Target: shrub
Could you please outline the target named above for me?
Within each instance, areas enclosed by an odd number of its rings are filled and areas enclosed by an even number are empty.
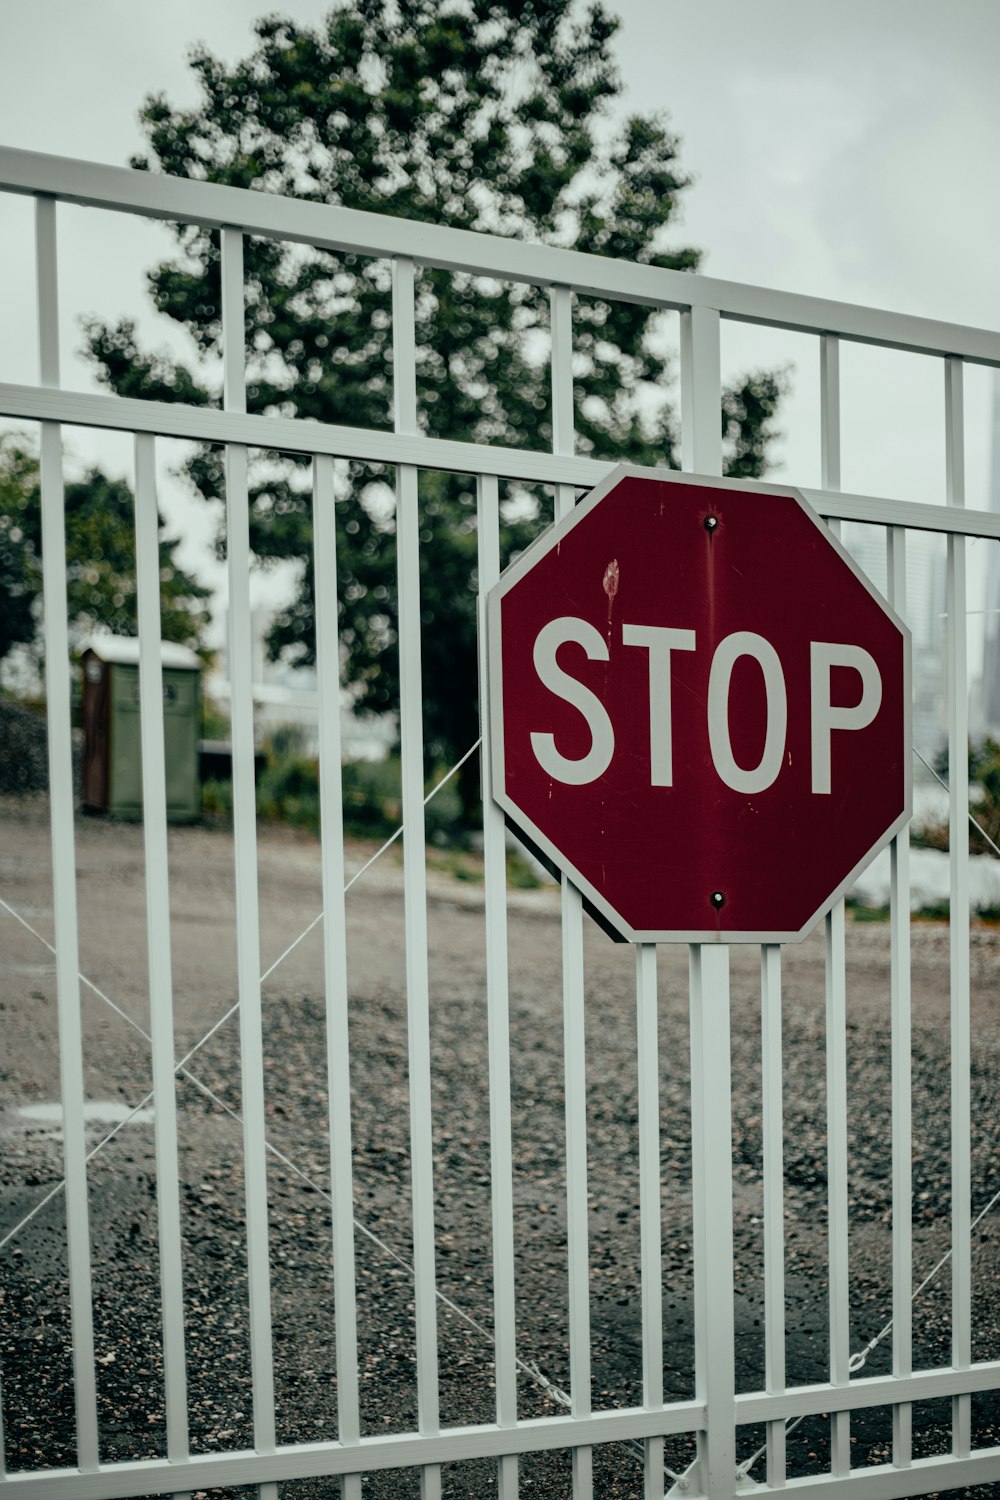
[[[11,795],[25,795],[48,791],[48,759],[46,721],[44,716],[11,700],[0,700],[0,793]]]
[[[397,757],[381,761],[358,760],[343,763],[342,774],[345,831],[358,837],[388,837],[402,822],[400,767]]]
[[[970,811],[976,827],[970,821],[968,832],[970,853],[995,852],[1000,842],[1000,743],[988,737],[977,745],[970,742],[968,760],[969,782],[973,794],[970,800]],[[950,845],[950,827],[946,820],[929,822],[913,830],[911,835],[914,845],[948,852]],[[935,769],[946,781],[948,776],[948,754],[945,750],[935,760]]]
[[[0,795],[25,796],[48,792],[49,783],[46,711],[44,700],[16,701],[0,692]],[[72,732],[72,756],[74,795],[79,799],[82,789],[83,745],[81,731],[75,728]]]
[[[320,831],[320,797],[318,761],[301,753],[298,737],[276,734],[268,747],[267,762],[257,786],[257,811],[260,818],[280,821],[318,835]],[[361,760],[345,762],[341,768],[345,833],[356,837],[385,839],[395,832],[402,822],[401,767],[398,756],[379,761]],[[441,847],[466,847],[469,836],[463,829],[460,797],[454,778],[425,807],[426,840]],[[207,781],[203,787],[203,810],[208,817],[228,817],[232,810],[232,787],[228,781]]]
[[[257,788],[257,808],[259,816],[284,822],[317,835],[320,829],[319,773],[317,761],[298,755],[275,757],[272,750]]]
[[[202,785],[202,805],[203,815],[210,818],[229,819],[232,813],[232,782],[228,780],[208,779]]]

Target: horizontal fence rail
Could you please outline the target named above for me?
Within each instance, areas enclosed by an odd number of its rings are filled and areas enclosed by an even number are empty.
[[[81,392],[44,389],[0,382],[0,415],[19,421],[44,421],[214,443],[239,442],[244,446],[290,453],[316,454],[390,465],[407,464],[434,471],[484,475],[508,480],[589,489],[606,477],[614,465],[606,461],[577,455],[527,451],[427,436],[324,424],[260,414],[239,413]],[[826,518],[997,540],[1000,536],[1000,515],[992,512],[796,486],[818,513]]]
[[[582,295],[681,310],[704,306],[728,318],[799,332],[825,334],[917,353],[956,356],[973,363],[1000,366],[1000,333],[643,265],[636,265],[556,247],[532,245],[502,237],[270,195],[261,192],[165,176],[9,148],[0,148],[0,189],[35,196],[43,194],[64,202],[214,228],[238,227],[248,234],[374,257],[404,257],[428,266],[544,286],[565,286]]]
[[[963,364],[1000,365],[998,333],[211,184],[0,148],[0,190],[35,198],[39,303],[40,384],[0,384],[0,417],[40,424],[54,910],[77,1467],[6,1472],[0,1450],[0,1492],[48,1500],[106,1500],[255,1485],[261,1500],[276,1500],[280,1482],[339,1475],[346,1500],[361,1500],[366,1474],[417,1469],[424,1500],[442,1494],[442,1465],[489,1459],[499,1500],[515,1500],[525,1456],[567,1449],[574,1500],[595,1494],[595,1454],[612,1443],[642,1469],[644,1500],[669,1494],[725,1500],[765,1485],[804,1499],[849,1492],[862,1500],[1000,1483],[1000,1447],[973,1447],[972,1400],[1000,1388],[1000,1360],[974,1361],[973,1352],[967,669],[967,538],[1000,541],[1000,514],[964,508]],[[889,981],[891,1052],[892,1318],[861,1352],[853,1349],[849,1322],[848,929],[842,901],[824,919],[828,1381],[787,1385],[785,1098],[787,976],[776,944],[760,947],[763,1383],[759,1390],[736,1391],[730,952],[709,944],[691,944],[688,973],[694,1318],[693,1399],[664,1399],[664,1250],[677,1186],[664,1177],[658,976],[654,945],[635,946],[635,1114],[642,1405],[597,1410],[591,1368],[593,1273],[588,1162],[588,968],[584,898],[564,876],[560,894],[565,1161],[565,1392],[519,1345],[515,1288],[515,1154],[504,816],[488,798],[483,817],[485,1054],[488,1058],[492,1332],[442,1290],[431,1144],[437,1104],[430,1046],[434,993],[430,965],[422,718],[419,475],[427,470],[473,476],[480,620],[486,594],[500,576],[501,480],[554,486],[557,519],[610,464],[574,453],[573,295],[644,304],[681,313],[681,420],[684,470],[717,476],[722,470],[720,324],[723,318],[816,335],[821,375],[822,487],[801,492],[835,532],[843,521],[885,528],[887,596],[906,614],[906,543],[909,532],[941,533],[947,553],[951,869],[950,1008],[950,1365],[913,1369],[910,851],[906,831],[892,842]],[[148,943],[164,1367],[165,1455],[145,1461],[101,1462],[86,1165],[116,1133],[85,1154],[81,986],[119,1009],[80,971],[68,678],[61,427],[134,433]],[[278,1441],[272,1303],[268,1163],[277,1160],[316,1187],[268,1138],[250,650],[248,448],[311,457],[321,740],[322,922],[338,1440],[289,1444]],[[411,1255],[391,1254],[407,1275],[414,1307],[416,1420],[412,1431],[363,1435],[355,1246],[365,1229],[356,1209],[341,757],[334,458],[384,465],[394,472],[399,674]],[[195,1048],[179,1059],[174,1034],[159,622],[157,612],[157,439],[204,441],[224,448],[234,764],[234,902],[238,999]],[[221,409],[176,405],[61,389],[58,356],[56,206],[60,202],[204,226],[222,231],[222,359]],[[393,430],[365,429],[247,413],[243,346],[243,237],[253,235],[390,260],[393,269]],[[417,265],[548,287],[552,326],[552,448],[536,452],[420,434],[416,383],[415,280]],[[180,1076],[242,1126],[253,1450],[192,1454],[186,1342],[177,1117],[172,1093]],[[939,505],[841,493],[840,340],[942,358],[947,487]],[[439,1323],[444,1308],[465,1318],[494,1381],[495,1421],[458,1426],[442,1423]],[[237,1111],[192,1072],[200,1046],[238,1013],[240,1101]],[[892,1408],[891,1460],[851,1468],[851,1414]],[[789,1477],[787,1438],[802,1420],[828,1418],[829,1473]],[[914,1403],[951,1402],[952,1452],[913,1458]],[[564,1413],[531,1418],[518,1409],[518,1376],[528,1376]],[[864,1375],[867,1355],[892,1331],[892,1374]],[[683,1436],[694,1441],[683,1473],[669,1470],[665,1444]],[[489,785],[489,703],[481,694],[484,784]],[[741,1460],[747,1427],[764,1446]]]

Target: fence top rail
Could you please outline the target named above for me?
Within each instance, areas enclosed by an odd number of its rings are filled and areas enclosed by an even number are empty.
[[[929,355],[955,356],[974,363],[1000,367],[1000,332],[738,283],[487,234],[212,183],[0,146],[0,191],[52,197],[59,201],[209,227],[236,227],[249,234],[307,244],[328,250],[380,257],[405,256],[427,266],[542,286],[565,285],[581,294],[683,311],[698,305],[718,310],[725,318],[811,334],[832,334],[854,341]]]

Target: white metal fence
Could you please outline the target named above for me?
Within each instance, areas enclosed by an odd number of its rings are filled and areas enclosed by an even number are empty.
[[[342,1494],[360,1496],[365,1475],[383,1469],[420,1467],[423,1495],[441,1493],[441,1465],[488,1458],[503,1500],[518,1493],[519,1456],[548,1448],[572,1451],[572,1494],[592,1494],[592,1453],[596,1445],[640,1444],[644,1495],[651,1500],[672,1483],[664,1471],[664,1439],[696,1433],[696,1458],[677,1492],[723,1499],[751,1488],[766,1462],[766,1485],[807,1497],[843,1492],[873,1499],[1000,1483],[1000,1447],[974,1447],[973,1394],[1000,1386],[1000,1361],[973,1363],[966,615],[966,539],[1000,538],[1000,516],[964,509],[963,365],[1000,365],[1000,335],[321,205],[10,150],[0,151],[0,188],[36,198],[40,383],[0,386],[0,415],[40,425],[56,977],[61,1053],[77,1468],[0,1471],[0,1491],[75,1500],[258,1486],[262,1497],[308,1476],[342,1476]],[[867,1377],[849,1344],[846,962],[848,927],[842,905],[826,919],[829,1380],[786,1387],[781,949],[760,950],[766,1379],[761,1390],[737,1393],[735,1358],[729,958],[727,948],[690,948],[692,1187],[694,1209],[695,1390],[694,1399],[665,1402],[656,950],[635,949],[641,1197],[642,1405],[593,1410],[590,1367],[584,916],[579,893],[562,888],[569,1409],[560,1417],[518,1417],[518,1375],[532,1351],[517,1347],[504,827],[498,808],[484,807],[495,1391],[495,1422],[455,1428],[441,1425],[429,1014],[416,480],[421,469],[478,475],[479,585],[483,595],[499,576],[500,480],[554,485],[558,515],[608,466],[574,453],[572,396],[573,294],[648,304],[680,313],[684,468],[720,474],[720,318],[815,335],[822,372],[822,488],[806,496],[833,525],[843,519],[885,528],[890,599],[905,613],[905,551],[910,528],[946,537],[951,822],[951,1364],[913,1369],[912,1302],[909,849],[905,834],[894,841],[891,908],[892,1051],[884,1087],[892,1092],[892,1374]],[[353,458],[396,467],[405,927],[418,1425],[413,1432],[361,1435],[357,1331],[341,779],[321,776],[325,1014],[327,1023],[338,1415],[337,1440],[283,1446],[276,1441],[265,1132],[248,576],[248,447],[312,455],[322,767],[340,765],[338,620],[335,587],[334,458]],[[69,646],[65,598],[62,425],[134,433],[152,1068],[167,1451],[154,1460],[101,1463],[92,1306],[71,763]],[[191,1453],[187,1411],[185,1315],[174,1076],[191,1062],[177,1057],[173,1019],[162,715],[155,449],[160,436],[224,444],[231,639],[238,968],[254,1451]],[[60,201],[221,230],[224,381],[223,410],[80,393],[60,386],[56,230]],[[367,431],[246,413],[243,242],[247,234],[391,259],[393,271],[395,432]],[[554,451],[537,453],[422,436],[416,406],[414,276],[417,263],[550,288]],[[840,340],[855,340],[940,358],[947,439],[944,504],[920,504],[840,492]],[[788,1424],[830,1414],[829,1473],[786,1479]],[[892,1407],[892,1454],[862,1471],[851,1467],[851,1412]],[[949,1398],[953,1404],[952,1452],[920,1460],[912,1454],[913,1403]],[[762,1466],[754,1473],[740,1431],[767,1431]]]

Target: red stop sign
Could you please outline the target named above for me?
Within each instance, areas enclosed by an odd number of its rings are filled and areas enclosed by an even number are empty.
[[[799,494],[790,488],[620,467],[508,569],[488,599],[493,794],[513,823],[575,882],[601,919],[631,941],[780,941],[801,939],[906,822],[910,813],[910,633]]]

